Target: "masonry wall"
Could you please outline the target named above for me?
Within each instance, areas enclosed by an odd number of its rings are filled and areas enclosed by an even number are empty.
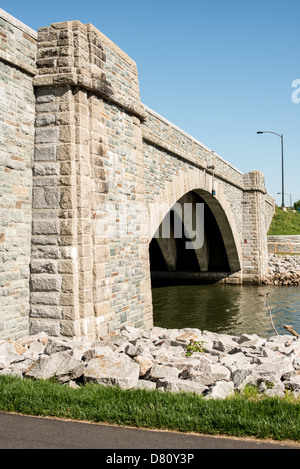
[[[192,190],[199,190],[215,216],[223,235],[234,283],[245,281],[258,282],[263,279],[266,269],[266,224],[270,221],[272,201],[267,200],[263,176],[257,171],[244,175],[230,164],[140,102],[138,73],[135,62],[92,25],[74,21],[57,23],[38,29],[38,34],[0,10],[0,41],[1,107],[2,119],[0,125],[0,338],[16,337],[45,331],[54,336],[98,337],[129,323],[146,329],[153,325],[149,253],[149,244],[162,219],[149,220],[154,205],[166,204],[167,210],[183,195]]]
[[[32,79],[35,74],[36,46],[36,33],[26,26],[0,9],[0,339],[11,337],[18,337],[28,334],[29,322],[29,273],[31,234],[31,202],[32,168],[34,148],[34,134],[35,100]]]
[[[122,51],[91,25],[75,21],[54,24],[38,30],[37,75],[34,80],[36,92],[36,124],[33,190],[33,219],[30,332],[34,333],[44,330],[54,335],[95,337],[116,329],[128,322],[143,327],[151,327],[152,321],[150,274],[146,241],[136,238],[137,229],[142,220],[136,204],[144,204],[144,171],[141,148],[142,142],[140,124],[146,115],[139,99],[139,88],[136,64]]]
[[[259,171],[254,171],[244,174],[244,187],[243,210],[243,283],[258,283],[266,278],[268,267],[267,238],[267,230],[266,219],[268,219],[268,205],[266,202],[266,192],[264,175]]]
[[[146,174],[145,180],[147,197],[149,202],[154,201],[156,197],[161,193],[167,182],[172,181],[181,169],[185,171],[192,170],[200,170],[204,171],[204,180],[202,183],[203,189],[208,183],[211,186],[207,188],[210,192],[218,186],[222,189],[231,207],[237,229],[241,238],[243,224],[242,215],[243,186],[244,188],[243,174],[237,169],[214,152],[206,147],[201,143],[147,107],[147,119],[142,126],[142,131],[144,143],[143,147],[144,151]]]

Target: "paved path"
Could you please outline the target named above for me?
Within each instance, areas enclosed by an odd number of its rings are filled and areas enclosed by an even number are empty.
[[[145,430],[98,424],[94,424],[46,418],[40,418],[0,412],[0,449],[93,449],[116,450],[135,450],[139,449],[154,450],[180,450],[184,449],[185,453],[189,450],[206,449],[300,449],[300,445],[263,442],[244,439],[213,437],[191,434],[185,434],[174,432]],[[111,451],[112,455],[118,453]]]

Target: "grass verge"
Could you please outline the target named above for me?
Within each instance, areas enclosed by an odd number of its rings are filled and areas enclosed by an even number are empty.
[[[283,211],[280,207],[276,207],[275,213],[272,220],[268,235],[300,235],[300,212],[295,212],[291,210]]]
[[[242,437],[270,438],[274,440],[287,440],[300,441],[300,401],[289,398],[282,399],[276,398],[258,398],[252,393],[238,394],[224,400],[204,400],[201,396],[187,393],[174,394],[166,392],[139,390],[122,390],[116,387],[93,384],[88,384],[77,389],[73,389],[51,381],[36,381],[8,376],[0,376],[0,410],[30,415],[45,416],[100,422],[144,428],[163,429],[185,432],[194,432],[213,435],[224,435]]]

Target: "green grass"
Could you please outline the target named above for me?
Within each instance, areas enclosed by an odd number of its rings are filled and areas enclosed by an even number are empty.
[[[273,218],[271,224],[268,235],[300,235],[300,213],[298,212],[295,213],[291,210],[283,211],[280,207],[276,207],[275,213]]]
[[[116,387],[93,384],[85,385],[76,390],[51,381],[36,381],[8,376],[0,376],[0,411],[12,412],[40,416],[48,416],[145,428],[165,429],[184,432],[195,432],[205,434],[243,437],[270,438],[276,440],[289,440],[300,441],[300,401],[289,398],[282,399],[276,398],[257,398],[253,392],[244,395],[239,394],[224,400],[205,400],[200,396],[190,393],[173,394],[166,392],[139,390],[122,390]]]

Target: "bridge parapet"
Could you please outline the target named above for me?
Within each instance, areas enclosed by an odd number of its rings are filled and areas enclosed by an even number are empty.
[[[34,79],[35,87],[50,86],[59,86],[65,84],[72,86],[76,85],[93,92],[113,102],[121,105],[130,112],[142,118],[146,116],[140,101],[139,84],[136,63],[95,27],[91,24],[83,24],[78,21],[68,21],[53,24],[38,29],[38,42],[37,65],[38,73]]]
[[[229,182],[241,188],[244,186],[243,173],[216,153],[172,123],[148,107],[144,106],[147,113],[147,119],[143,122],[142,131],[144,140],[160,147],[178,156],[202,169],[218,178]]]

